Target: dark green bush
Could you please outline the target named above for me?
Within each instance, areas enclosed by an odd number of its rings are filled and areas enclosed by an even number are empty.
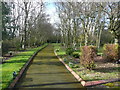
[[[62,46],[64,46],[64,43],[61,43]]]
[[[78,65],[74,65],[73,68],[79,68],[79,66]]]
[[[105,44],[103,48],[104,50],[104,54],[105,60],[110,61],[115,61],[119,59],[118,54],[119,52],[118,51],[119,45],[117,44]]]
[[[90,70],[95,68],[95,65],[94,58],[97,54],[96,55],[97,51],[95,46],[84,46],[82,47],[81,48],[81,54],[80,63],[85,67]]]
[[[8,40],[4,40],[2,43],[2,56],[6,54],[7,53],[9,52],[7,51],[15,51],[20,50],[21,47],[20,42],[20,38],[14,38],[16,39]]]
[[[69,63],[69,60],[66,58],[63,59],[65,63]]]
[[[14,47],[15,47],[15,50],[20,50],[21,49],[21,45],[20,38],[15,38],[10,42],[12,42]]]
[[[56,49],[56,52],[59,52],[59,49]]]
[[[71,62],[69,62],[69,67],[73,68],[74,66],[75,65]]]
[[[78,58],[79,58],[80,54],[77,52],[73,52],[72,55],[73,57]]]
[[[68,55],[72,55],[72,54],[74,51],[74,49],[72,48],[67,48],[66,51],[67,56]]]
[[[8,53],[9,49],[12,45],[11,45],[10,41],[6,40],[2,42],[2,56],[7,53]]]

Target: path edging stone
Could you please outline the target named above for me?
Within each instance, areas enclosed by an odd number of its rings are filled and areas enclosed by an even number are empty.
[[[82,85],[85,86],[86,82],[77,74],[66,64],[65,63],[57,54],[54,50],[55,55],[58,57],[59,61],[60,61],[64,64],[67,69],[68,70],[69,70],[74,77],[80,82],[81,82]]]
[[[107,83],[112,83],[113,82],[120,81],[120,79],[112,79],[108,80],[104,80],[94,81],[90,81],[86,82],[86,85],[84,86],[89,87],[94,86]]]
[[[24,72],[29,66],[30,64],[33,60],[33,59],[37,54],[37,53],[43,49],[49,45],[47,45],[43,47],[35,52],[28,60],[24,65],[16,77],[10,84],[8,87],[9,88],[14,88],[17,83],[22,76]]]

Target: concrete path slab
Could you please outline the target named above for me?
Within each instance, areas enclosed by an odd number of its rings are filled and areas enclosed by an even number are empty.
[[[19,82],[16,86],[16,87],[20,89],[23,88],[84,88],[74,77],[65,67],[58,59],[55,55],[54,52],[53,47],[54,46],[50,45],[44,49],[37,54],[32,63],[28,69]]]

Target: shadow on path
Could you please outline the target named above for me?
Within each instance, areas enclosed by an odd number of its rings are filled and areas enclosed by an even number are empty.
[[[53,47],[50,45],[48,46],[38,53],[31,64],[28,69],[24,74],[16,86],[16,88],[21,88],[25,87],[29,88],[33,87],[31,88],[83,88],[83,87],[74,77],[65,67],[59,60],[55,55],[53,51]]]
[[[43,86],[50,85],[54,85],[67,84],[72,84],[79,83],[80,85],[80,82],[64,82],[62,83],[54,83],[42,84],[30,85],[24,85],[21,87],[30,87]]]

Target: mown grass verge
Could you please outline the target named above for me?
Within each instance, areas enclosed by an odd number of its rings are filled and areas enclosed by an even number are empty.
[[[20,53],[6,61],[7,62],[3,64],[2,63],[0,67],[3,67],[1,68],[0,68],[0,72],[2,72],[2,74],[0,74],[2,78],[2,83],[1,82],[0,84],[2,84],[2,90],[3,89],[7,88],[9,85],[13,80],[13,71],[16,71],[17,73],[18,74],[21,69],[26,63],[33,54],[39,50],[40,50],[48,45],[46,44],[45,44],[41,46],[36,48],[32,48]]]
[[[62,56],[62,55],[66,55],[65,48],[61,47],[61,44],[59,43],[58,43],[51,44],[54,46],[54,50],[58,50],[59,48],[59,52],[57,52],[57,55]],[[98,55],[100,55],[100,57],[103,53],[103,48],[101,46],[98,50],[97,56]],[[76,51],[73,52],[76,53],[77,53],[81,55],[81,51],[80,50],[76,50]]]
[[[59,43],[55,43],[51,45],[55,46],[54,47],[54,51],[55,49],[57,53],[57,55],[62,56],[66,55],[66,53],[64,49],[64,48],[59,47],[62,45]],[[60,51],[57,51],[58,50]]]

